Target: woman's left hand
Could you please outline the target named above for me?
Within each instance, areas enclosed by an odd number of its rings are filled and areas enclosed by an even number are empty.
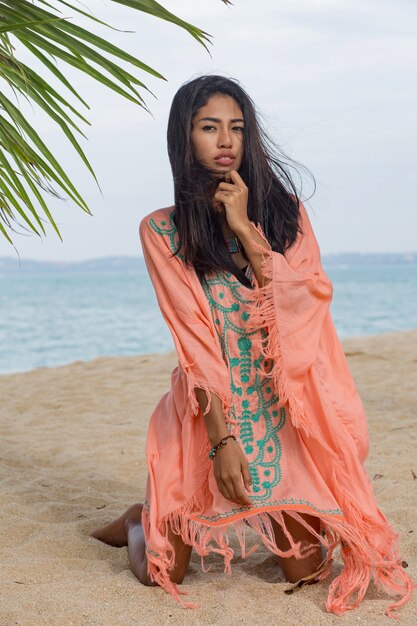
[[[226,217],[228,225],[238,236],[239,232],[247,228],[249,221],[247,213],[248,197],[248,189],[244,182],[236,170],[232,170],[226,174],[225,178],[229,178],[230,182],[221,182],[218,186],[214,198],[215,203],[221,203],[224,207]]]

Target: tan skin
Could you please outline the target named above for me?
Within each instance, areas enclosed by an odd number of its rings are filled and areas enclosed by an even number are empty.
[[[213,198],[213,210],[218,213],[225,237],[238,236],[259,284],[264,286],[265,280],[261,273],[262,253],[253,246],[254,242],[266,248],[268,245],[251,225],[247,213],[248,189],[237,171],[242,163],[244,122],[242,112],[236,101],[229,96],[215,95],[194,116],[191,136],[195,158],[213,171],[220,181]],[[147,571],[146,546],[141,522],[142,504],[133,504],[123,515],[107,525],[94,531],[91,535],[107,544],[118,547],[127,546],[129,562],[133,572],[143,585],[154,586]],[[252,504],[250,497],[251,478],[247,459],[239,443],[229,438],[226,445],[220,449],[213,461],[213,471],[220,493],[229,501],[250,508]],[[277,558],[287,581],[295,582],[314,573],[323,561],[322,551],[319,546],[311,555],[303,559]],[[225,422],[220,399],[213,395],[210,411],[204,417],[210,442],[213,446],[229,433]],[[175,565],[170,574],[171,581],[181,584],[188,568],[192,548],[184,543],[180,536],[169,531],[169,538],[175,550]],[[317,539],[307,529],[284,512],[283,514],[287,528],[294,540],[317,543]],[[280,526],[271,518],[277,546],[282,550],[288,549],[290,545]],[[301,513],[303,518],[316,533],[320,530],[319,518]],[[240,252],[231,256],[238,267],[242,268],[249,262]],[[206,393],[201,389],[195,391],[203,412],[207,405]],[[219,155],[226,154],[234,156],[222,160]]]

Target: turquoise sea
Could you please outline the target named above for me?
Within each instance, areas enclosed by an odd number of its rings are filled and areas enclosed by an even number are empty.
[[[156,299],[142,259],[122,258],[111,258],[75,264],[46,264],[23,261],[20,269],[16,260],[2,258],[0,264],[0,373],[24,371],[38,367],[52,367],[79,360],[89,360],[102,355],[128,355],[165,352],[174,349],[171,337],[157,306]],[[409,255],[340,255],[322,259],[324,268],[334,285],[334,294],[331,310],[340,338],[417,328],[417,254]]]

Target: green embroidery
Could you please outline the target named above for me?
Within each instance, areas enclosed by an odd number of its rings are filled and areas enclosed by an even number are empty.
[[[286,422],[286,410],[282,407],[278,410],[279,397],[274,393],[269,380],[262,377],[259,372],[262,363],[267,368],[271,362],[260,353],[256,358],[256,348],[266,336],[265,329],[248,331],[245,324],[251,316],[244,308],[250,301],[244,296],[253,292],[243,285],[229,272],[223,272],[207,278],[201,283],[210,307],[224,360],[228,364],[232,397],[231,417],[239,422],[239,437],[248,460],[252,481],[252,492],[251,499],[255,506],[281,506],[287,504],[300,504],[307,505],[319,513],[339,515],[343,513],[340,509],[320,510],[308,501],[291,499],[271,501],[272,490],[281,480],[281,465],[282,449],[279,434]],[[173,220],[174,210],[169,214],[169,226],[164,219],[159,224],[152,218],[148,221],[153,230],[160,235],[168,238],[170,249],[174,253],[179,245],[176,227]],[[211,517],[200,516],[201,520],[213,521],[229,517],[238,512],[247,511],[247,506]],[[230,354],[229,338],[233,333],[238,335],[237,344],[238,354]],[[231,306],[225,306],[225,292],[231,293]],[[254,424],[260,438],[255,440]],[[251,277],[252,271],[249,265],[248,276]],[[230,423],[227,429],[233,429]],[[178,255],[183,261],[183,255]]]
[[[249,314],[239,311],[250,302],[245,296],[245,292],[248,288],[243,285],[230,273],[222,273],[206,279],[202,285],[210,306],[213,319],[218,320],[222,317],[223,325],[217,323],[216,328],[224,359],[229,367],[233,403],[231,411],[233,419],[239,419],[239,437],[248,460],[252,480],[253,500],[255,505],[259,503],[269,503],[273,489],[281,480],[281,466],[282,446],[278,435],[286,421],[286,409],[276,410],[279,398],[273,391],[268,380],[262,379],[259,371],[263,358],[262,354],[256,359],[254,342],[259,336],[259,330],[248,331],[240,320],[247,321]],[[237,343],[238,355],[230,355],[230,337],[232,333],[238,335]],[[223,303],[226,289],[231,292],[234,302],[228,307]],[[262,433],[262,438],[255,440],[253,426],[256,422],[261,427],[256,430]],[[265,331],[261,331],[261,338],[265,336]],[[253,396],[252,403],[246,398]]]
[[[167,236],[169,239],[169,243],[172,253],[175,253],[181,246],[177,236],[177,230],[173,218],[174,214],[174,210],[172,210],[169,215],[169,226],[166,226],[166,221],[162,220],[159,226],[156,222],[154,218],[149,219],[149,224],[154,231],[158,234],[162,236]],[[184,256],[180,253],[176,255],[182,260],[184,260]]]
[[[148,548],[146,548],[146,553],[150,555],[155,557],[159,557],[161,556],[160,553],[158,553]]]
[[[274,500],[267,503],[265,507],[273,506],[282,507],[286,505],[302,505],[310,507],[315,512],[328,515],[343,515],[343,511],[339,508],[331,509],[320,509],[315,506],[308,500],[289,498],[290,499]],[[247,507],[237,507],[225,513],[220,513],[213,516],[208,516],[196,515],[195,517],[201,520],[209,522],[214,522],[222,519],[226,519],[241,512],[248,512],[251,510]],[[253,496],[250,497],[253,501]]]

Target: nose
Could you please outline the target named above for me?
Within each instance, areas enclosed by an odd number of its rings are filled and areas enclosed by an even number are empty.
[[[219,134],[218,138],[218,142],[219,148],[231,148],[232,144],[232,140],[230,130],[227,128],[223,128]]]

